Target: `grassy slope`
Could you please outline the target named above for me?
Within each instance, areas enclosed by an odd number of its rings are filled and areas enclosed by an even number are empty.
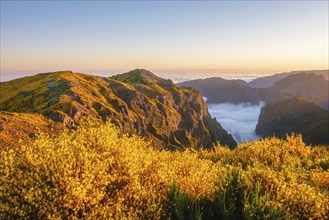
[[[9,112],[36,113],[46,116],[69,127],[75,127],[83,117],[88,116],[97,121],[105,122],[108,118],[125,132],[132,133],[138,133],[156,142],[159,146],[175,149],[182,149],[188,146],[202,147],[203,143],[205,147],[210,147],[219,140],[232,146],[236,144],[232,138],[223,130],[218,132],[218,128],[214,126],[216,122],[211,119],[206,106],[198,92],[174,85],[171,81],[160,78],[145,70],[135,70],[128,73],[109,78],[100,77],[67,71],[51,73],[46,73],[2,83],[0,83],[0,89],[2,93],[0,99],[0,110]],[[221,133],[224,138],[218,137],[217,133]]]
[[[38,114],[22,113],[17,113],[1,112],[0,110],[0,149],[7,148],[13,148],[20,147],[21,141],[25,143],[31,143],[37,134],[41,132],[48,133],[57,134],[65,128],[61,123],[56,123]]]

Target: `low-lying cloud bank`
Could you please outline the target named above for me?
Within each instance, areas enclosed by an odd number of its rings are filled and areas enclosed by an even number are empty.
[[[255,129],[257,124],[260,111],[264,105],[263,101],[257,105],[252,105],[247,103],[234,104],[230,103],[208,104],[209,114],[210,112],[211,116],[216,118],[218,122],[222,125],[222,127],[232,134],[233,138],[239,143],[254,140],[260,138],[255,133]]]

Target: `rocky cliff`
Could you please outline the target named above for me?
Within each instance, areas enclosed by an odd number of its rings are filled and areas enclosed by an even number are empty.
[[[187,147],[199,148],[203,146],[209,148],[218,142],[233,147],[237,144],[230,135],[209,115],[206,104],[197,90],[175,85],[169,80],[163,79],[146,70],[138,69],[127,73],[106,78],[68,71],[39,74],[34,76],[21,78],[0,84],[0,90],[2,94],[0,98],[0,111],[40,114],[53,121],[73,129],[83,117],[87,116],[91,119],[104,122],[109,120],[120,128],[123,132],[139,134],[153,141],[157,148],[177,149],[181,150]]]
[[[263,107],[261,111],[255,133],[263,137],[276,136],[284,138],[288,134],[295,133],[302,134],[304,141],[309,144],[329,144],[329,113],[319,106],[300,97],[294,97],[296,98],[289,99],[273,104],[269,104]]]

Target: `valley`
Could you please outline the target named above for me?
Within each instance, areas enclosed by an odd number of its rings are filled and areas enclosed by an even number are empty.
[[[271,108],[271,105],[276,104],[277,108],[288,113],[281,122],[266,123],[266,127],[272,132],[262,132],[265,127],[259,130],[256,129],[256,124],[262,125],[264,118],[261,114],[258,121],[255,125],[253,132],[248,132],[262,137],[278,135],[278,137],[285,137],[286,134],[299,133],[303,130],[310,130],[308,133],[318,137],[315,139],[321,139],[320,142],[306,136],[307,144],[329,144],[329,138],[328,131],[329,123],[327,114],[323,117],[319,114],[321,127],[314,128],[314,119],[305,112],[302,120],[304,125],[302,128],[293,123],[287,127],[283,124],[285,120],[301,120],[301,119],[294,119],[295,116],[289,115],[289,111],[304,111],[297,106],[295,106],[290,109],[285,109],[284,104],[280,104],[287,100],[299,97],[318,106],[324,112],[328,112],[329,108],[329,91],[328,70],[320,71],[305,71],[276,74],[272,76],[260,77],[248,83],[242,80],[228,80],[221,78],[212,78],[187,81],[179,84],[186,86],[199,89],[202,95],[206,97],[209,105],[216,105],[229,103],[237,108],[240,105],[244,105],[247,103],[256,107],[259,103],[263,102],[267,105],[261,109]],[[239,134],[244,130],[243,126],[239,126],[237,131],[232,131]],[[278,112],[270,112],[271,117],[280,117]],[[241,106],[241,116],[244,110]],[[271,128],[277,126],[277,129]]]

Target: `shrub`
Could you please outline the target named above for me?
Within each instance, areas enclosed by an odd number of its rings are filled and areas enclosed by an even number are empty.
[[[172,219],[184,220],[185,219],[265,219],[276,219],[280,216],[280,212],[278,208],[274,208],[270,202],[270,197],[265,193],[261,191],[257,184],[255,189],[254,186],[248,183],[247,179],[244,178],[241,169],[237,167],[228,168],[228,176],[219,180],[219,190],[213,199],[205,197],[197,200],[193,200],[185,193],[180,191],[176,184],[173,184],[169,192],[169,199],[171,206],[170,210]]]
[[[211,150],[187,150],[183,152],[157,151],[155,145],[136,136],[123,135],[112,124],[98,125],[90,122],[74,130],[66,131],[56,137],[40,133],[32,144],[23,143],[21,147],[14,150],[8,148],[0,150],[0,219],[169,219],[309,219],[326,219],[329,215],[328,169],[329,153],[327,147],[306,147],[300,136],[290,136],[285,140],[273,138],[242,144],[233,150],[219,146]]]
[[[158,151],[153,149],[148,142],[136,136],[121,135],[116,127],[110,124],[100,125],[90,123],[73,131],[65,131],[58,137],[51,137],[44,134],[39,135],[33,145],[23,146],[20,151],[6,150],[1,151],[0,158],[0,218],[38,218],[42,219],[73,218],[95,219],[106,218],[120,219],[124,218],[159,219],[164,215],[163,210],[167,200],[167,192],[169,187],[175,179],[181,188],[188,192],[191,197],[199,198],[203,195],[210,195],[214,192],[215,184],[213,180],[219,176],[220,169],[215,169],[211,162],[198,159],[196,154],[191,152],[178,152]]]

